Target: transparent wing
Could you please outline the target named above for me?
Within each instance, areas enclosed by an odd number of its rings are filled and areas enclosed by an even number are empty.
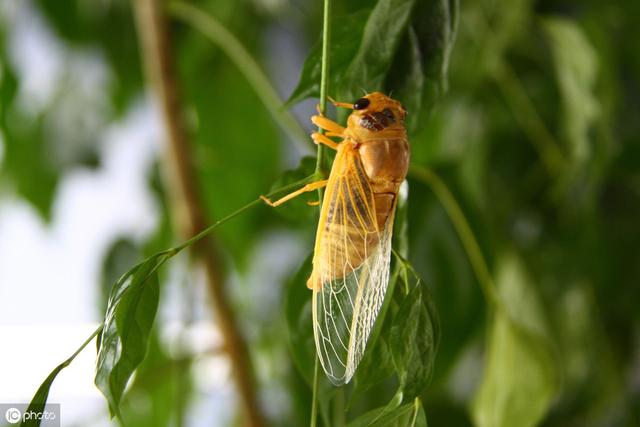
[[[317,276],[318,287],[313,292],[313,317],[315,341],[320,361],[329,379],[336,385],[347,383],[353,375],[364,353],[368,339],[383,301],[388,284],[392,233],[395,202],[384,224],[380,227],[376,219],[375,199],[364,173],[359,157],[354,156],[346,161],[353,162],[343,175],[330,179],[326,195],[327,209],[322,217],[325,224],[320,224],[314,259],[314,272]]]

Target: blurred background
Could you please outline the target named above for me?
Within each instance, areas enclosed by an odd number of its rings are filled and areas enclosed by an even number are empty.
[[[490,312],[469,255],[441,199],[419,174],[409,175],[409,260],[429,285],[440,316],[441,337],[432,383],[422,394],[429,425],[640,426],[640,120],[640,2],[584,0],[450,1],[450,45],[440,52],[442,81],[416,114],[411,129],[412,163],[437,173],[463,211],[493,280],[510,311],[527,313],[524,322],[535,337],[519,348]],[[126,0],[0,0],[0,403],[27,402],[50,371],[69,356],[102,321],[112,283],[144,257],[182,241],[181,210],[172,196],[171,152],[161,107],[147,85],[133,6]],[[281,105],[295,90],[306,58],[320,38],[323,2],[306,0],[209,0],[190,2],[237,37],[276,91],[265,97],[221,48],[180,16],[167,10],[166,21],[193,181],[204,223],[208,225],[314,166],[314,147],[306,137],[317,100],[311,91],[298,96],[289,117]],[[270,425],[308,425],[311,390],[293,360],[285,311],[286,288],[311,251],[317,212],[301,200],[276,210],[257,205],[215,231],[216,258],[233,318],[246,345],[262,414]],[[205,272],[181,253],[161,270],[160,304],[146,359],[131,383],[121,409],[132,426],[242,426],[242,408]],[[93,384],[95,357],[92,343],[52,386],[49,402],[61,403],[64,426],[114,426],[104,399]],[[332,14],[362,27],[375,1],[335,2]],[[544,352],[529,366],[507,351],[513,348]],[[339,47],[362,35],[345,25],[333,41]],[[525,385],[510,377],[527,370],[534,379]],[[329,89],[330,95],[349,96],[349,91]],[[524,406],[525,417],[509,414]]]

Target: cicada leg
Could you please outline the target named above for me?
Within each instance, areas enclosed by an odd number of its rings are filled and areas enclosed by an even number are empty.
[[[328,181],[329,180],[321,180],[314,182],[310,183],[299,189],[281,198],[274,202],[266,197],[261,195],[260,198],[271,207],[276,207],[304,193],[316,190],[325,187]]]
[[[321,134],[317,132],[313,132],[311,136],[315,144],[323,144],[337,151],[339,144],[333,141],[325,135]],[[336,136],[332,133],[328,134],[331,135]]]
[[[337,123],[321,115],[315,115],[311,117],[311,121],[317,126],[329,132],[333,136],[342,137],[343,133],[344,135],[345,128]]]

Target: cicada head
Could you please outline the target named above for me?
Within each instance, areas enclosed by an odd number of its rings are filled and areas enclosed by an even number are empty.
[[[378,132],[387,129],[404,129],[404,120],[407,113],[401,103],[379,92],[373,92],[357,100],[352,106],[353,110],[348,120],[349,127],[353,129],[361,129],[370,132]]]

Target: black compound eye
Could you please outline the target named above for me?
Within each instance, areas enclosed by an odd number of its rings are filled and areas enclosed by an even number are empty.
[[[370,103],[369,99],[365,98],[360,98],[354,103],[353,108],[356,110],[362,110],[368,107]]]

